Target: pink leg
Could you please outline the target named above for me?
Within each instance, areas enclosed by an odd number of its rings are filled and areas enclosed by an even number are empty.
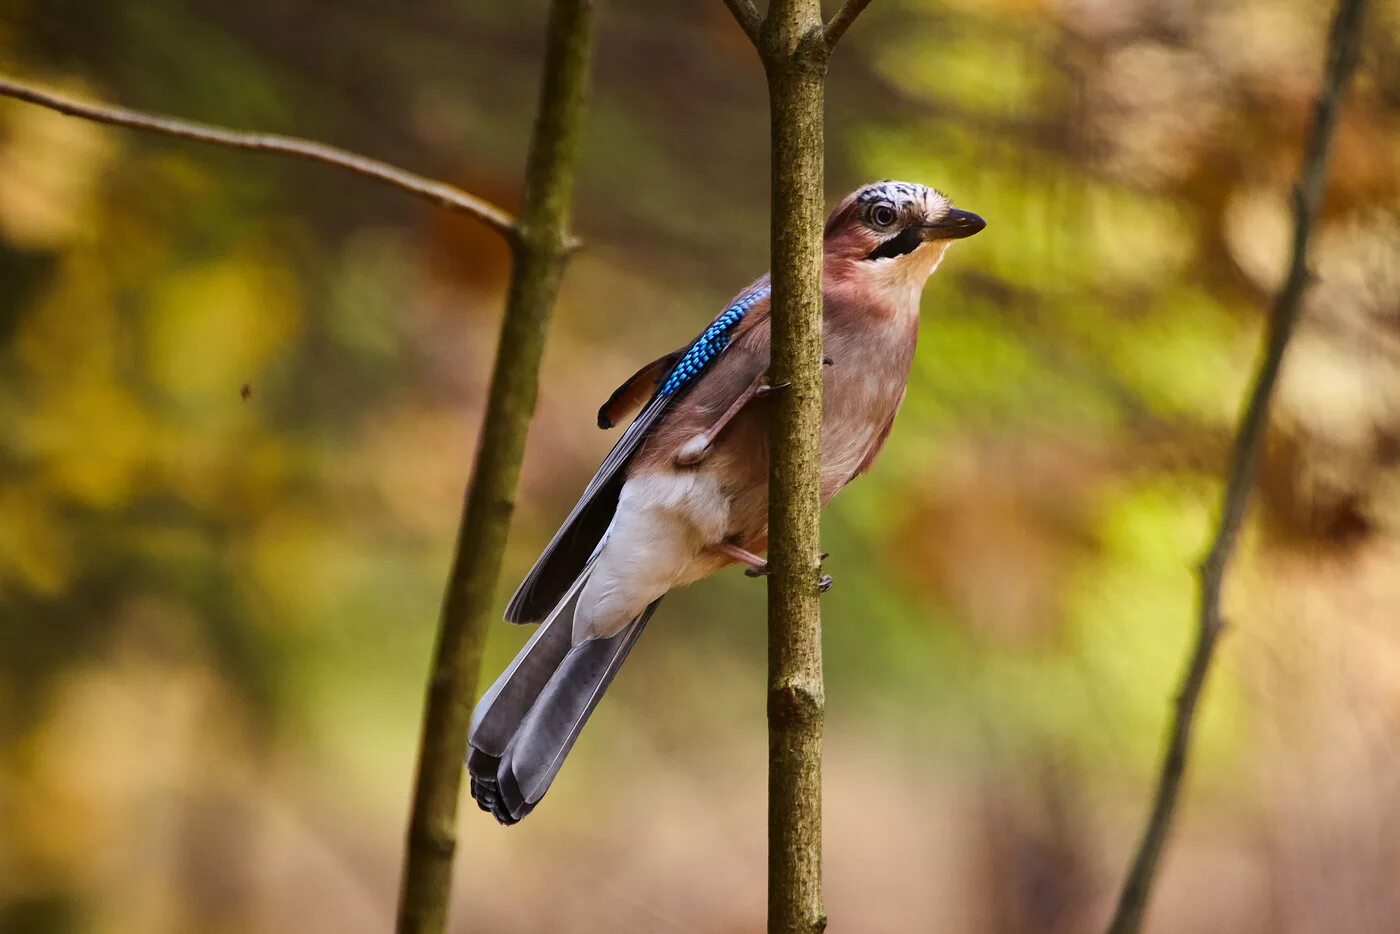
[[[766,560],[736,545],[728,543],[722,543],[713,547],[713,549],[741,563],[748,565],[745,571],[746,576],[753,577],[765,576],[771,572]],[[832,587],[832,578],[826,574],[821,574],[818,583],[818,589],[821,594],[826,592]],[[828,557],[828,553],[823,553],[820,557],[823,561]]]
[[[717,551],[735,560],[748,566],[745,573],[750,576],[761,576],[767,573],[767,564],[764,559],[736,545],[728,543],[722,543],[712,547]]]

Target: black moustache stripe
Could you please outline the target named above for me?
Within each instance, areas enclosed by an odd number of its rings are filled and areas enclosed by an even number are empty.
[[[917,228],[910,227],[906,229],[883,243],[867,255],[866,260],[873,260],[901,256],[912,252],[920,246],[923,242],[920,232]]]

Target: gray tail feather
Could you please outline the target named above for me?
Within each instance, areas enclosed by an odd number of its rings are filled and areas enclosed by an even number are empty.
[[[490,812],[503,824],[517,823],[542,799],[583,727],[660,601],[654,602],[617,635],[572,646],[572,623],[579,592],[588,575],[586,569],[512,663],[482,698],[473,714],[468,761],[471,794],[481,808]]]

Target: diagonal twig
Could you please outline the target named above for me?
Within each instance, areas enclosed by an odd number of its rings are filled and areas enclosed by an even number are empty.
[[[724,0],[725,4],[731,12],[738,23],[753,44],[758,47],[760,41],[760,32],[763,20],[750,0]]]
[[[377,180],[415,195],[443,208],[473,217],[509,239],[514,237],[515,222],[512,216],[496,205],[449,184],[418,175],[387,163],[314,141],[281,135],[240,132],[206,124],[81,101],[0,76],[0,95],[44,107],[66,115],[110,125],[147,131],[226,147],[294,156],[333,166]]]
[[[829,49],[834,48],[849,27],[873,0],[847,0],[825,26],[823,31],[826,44]]]
[[[1179,690],[1152,809],[1122,889],[1108,934],[1135,934],[1141,929],[1161,853],[1169,834],[1189,754],[1194,719],[1218,639],[1226,625],[1221,610],[1222,586],[1244,518],[1282,360],[1298,319],[1308,281],[1307,250],[1310,233],[1318,215],[1338,109],[1359,57],[1365,0],[1341,0],[1330,29],[1325,77],[1316,102],[1314,118],[1293,200],[1294,220],[1291,261],[1286,281],[1275,302],[1254,385],[1237,433],[1216,532],[1199,570],[1200,599],[1196,639]]]

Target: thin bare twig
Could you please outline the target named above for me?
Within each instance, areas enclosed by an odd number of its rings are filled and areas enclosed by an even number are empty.
[[[1337,113],[1359,55],[1365,0],[1341,0],[1331,27],[1326,71],[1293,200],[1294,220],[1291,262],[1285,284],[1277,297],[1254,385],[1237,434],[1217,528],[1206,556],[1199,568],[1200,596],[1197,635],[1178,695],[1153,806],[1108,930],[1110,934],[1135,934],[1141,929],[1163,847],[1169,834],[1188,758],[1195,716],[1218,639],[1226,625],[1221,610],[1222,587],[1244,519],[1282,360],[1300,314],[1301,303],[1308,284],[1307,252],[1309,237],[1319,211]]]
[[[509,239],[514,236],[515,219],[501,208],[454,186],[418,175],[381,161],[313,141],[287,136],[240,132],[205,124],[120,108],[83,102],[0,76],[0,95],[44,107],[66,115],[110,125],[147,131],[226,147],[294,156],[330,165],[374,179],[420,197],[440,207],[473,217]]]
[[[833,49],[849,27],[873,0],[847,0],[840,9],[827,23],[824,28],[824,38],[828,49]]]
[[[742,29],[753,44],[757,47],[760,41],[760,35],[763,19],[757,11],[751,0],[723,0]]]

